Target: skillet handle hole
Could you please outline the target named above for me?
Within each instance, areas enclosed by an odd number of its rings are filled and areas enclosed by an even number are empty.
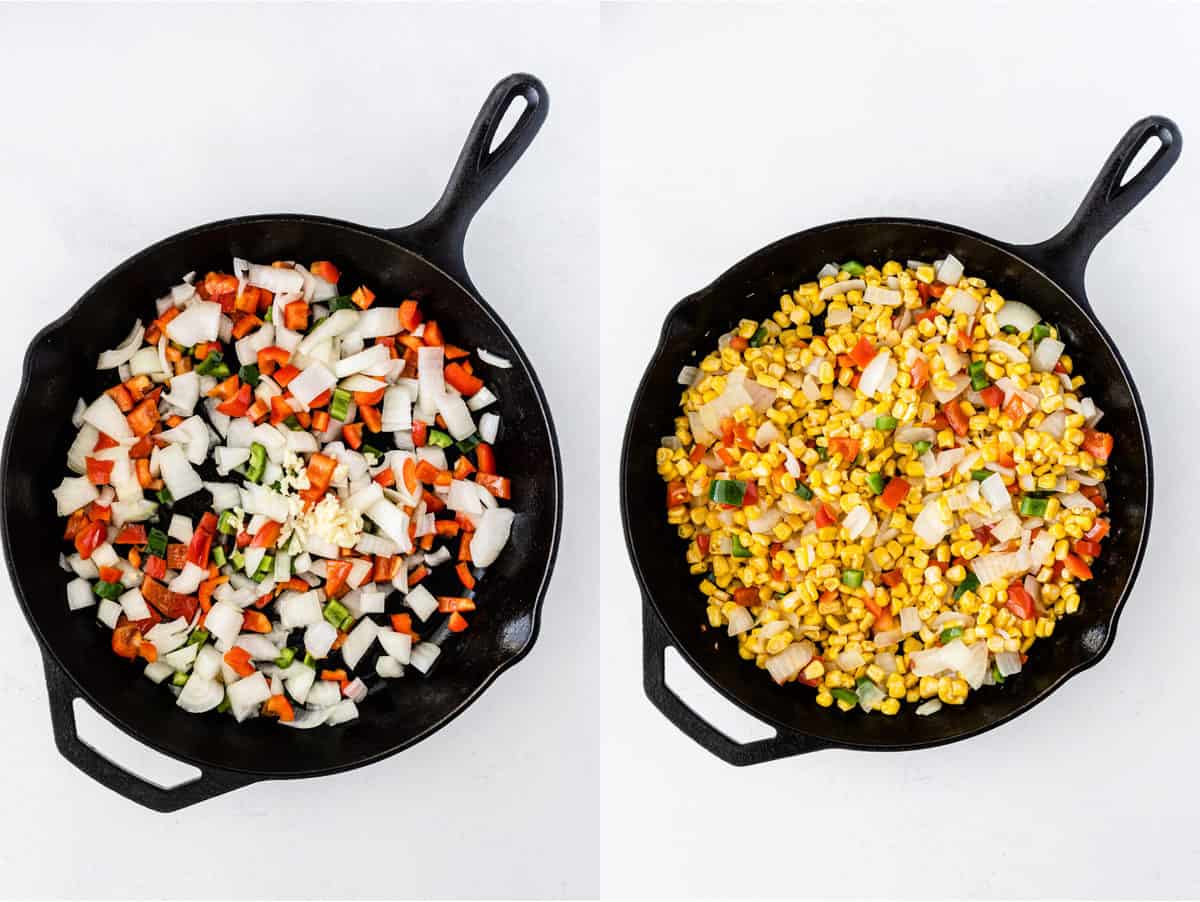
[[[697,673],[686,662],[674,647],[669,646],[664,650],[665,680],[667,687],[678,699],[698,716],[733,742],[744,744],[775,738],[778,734],[774,728],[730,704]]]
[[[524,96],[518,95],[512,99],[500,120],[495,127],[492,138],[487,151],[489,156],[493,155],[509,136],[528,107],[528,102]]]
[[[113,764],[140,780],[167,791],[195,782],[203,775],[197,767],[174,759],[138,742],[114,726],[80,698],[74,698],[73,705],[76,733],[80,741]]]
[[[1130,161],[1123,172],[1118,188],[1123,188],[1139,174],[1150,162],[1163,146],[1162,140],[1156,135],[1149,138]]]

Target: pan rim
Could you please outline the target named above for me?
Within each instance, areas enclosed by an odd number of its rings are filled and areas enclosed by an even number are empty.
[[[813,226],[776,239],[739,259],[706,285],[676,302],[665,315],[659,337],[640,379],[632,401],[621,448],[619,498],[623,535],[640,593],[686,663],[727,701],[776,729],[782,735],[798,735],[826,747],[865,751],[906,751],[931,748],[972,738],[1009,722],[1051,696],[1069,680],[1099,663],[1112,649],[1121,615],[1131,593],[1145,556],[1153,512],[1153,458],[1147,418],[1141,398],[1125,360],[1092,309],[1081,287],[1082,300],[1022,253],[1026,246],[1005,243],[970,229],[936,220],[895,216],[848,218]],[[667,332],[672,322],[685,308],[718,290],[723,282],[736,276],[742,267],[795,241],[844,228],[879,228],[887,226],[939,230],[980,243],[1005,255],[1050,286],[1075,307],[1095,331],[1116,361],[1133,403],[1136,424],[1143,442],[1144,453],[1140,464],[1145,482],[1144,517],[1128,572],[1108,618],[1104,641],[1089,657],[1063,671],[1042,690],[994,720],[941,737],[921,741],[861,742],[851,739],[831,739],[819,733],[804,731],[736,695],[733,690],[713,678],[666,621],[657,598],[650,591],[641,560],[641,551],[634,545],[632,520],[636,499],[630,498],[629,469],[634,434],[651,377],[664,354]]]
[[[458,704],[437,721],[399,744],[335,765],[282,771],[215,764],[199,756],[169,748],[112,712],[95,694],[68,669],[31,614],[12,551],[8,514],[10,497],[7,479],[0,478],[0,542],[3,548],[9,577],[22,613],[48,664],[67,678],[84,701],[118,729],[161,754],[199,768],[204,773],[240,774],[260,780],[299,779],[322,776],[370,765],[411,747],[449,724],[471,706],[506,671],[529,655],[540,634],[542,610],[557,559],[563,524],[563,479],[560,447],[548,400],[530,360],[511,329],[481,295],[419,251],[402,243],[387,229],[373,228],[337,218],[301,213],[250,214],[211,221],[179,231],[144,247],[116,265],[93,283],[65,312],[40,329],[30,341],[23,356],[21,376],[10,412],[0,458],[0,474],[7,474],[12,454],[13,426],[20,404],[29,389],[34,352],[44,339],[68,325],[79,309],[110,281],[135,266],[158,249],[216,230],[281,223],[304,223],[332,227],[377,240],[415,258],[471,298],[511,344],[532,385],[549,438],[554,494],[549,550],[531,604],[531,629],[523,645],[494,667]]]

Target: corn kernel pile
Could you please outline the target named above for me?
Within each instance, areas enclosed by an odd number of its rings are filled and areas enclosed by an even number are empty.
[[[817,705],[895,714],[908,701],[921,715],[964,702],[969,692],[1018,673],[1036,639],[1050,637],[1059,618],[1080,608],[1078,581],[1087,579],[1109,528],[1103,485],[1113,437],[1093,429],[1101,414],[1087,397],[1055,329],[1027,306],[1005,298],[949,255],[944,261],[827,265],[817,279],[780,298],[779,309],[765,322],[744,320],[694,367],[681,372],[683,415],[657,452],[658,471],[667,484],[668,520],[688,543],[687,560],[706,601],[708,623],[736,637],[739,653],[782,683],[799,681],[815,688]]]

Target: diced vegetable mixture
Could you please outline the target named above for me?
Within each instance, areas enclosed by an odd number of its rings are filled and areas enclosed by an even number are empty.
[[[1080,608],[1079,582],[1088,580],[1108,532],[1104,480],[1114,438],[1096,428],[1102,414],[1087,396],[1056,328],[1024,303],[1006,300],[949,254],[943,261],[827,264],[813,281],[781,297],[779,309],[764,323],[744,320],[698,363],[681,371],[683,415],[657,452],[658,471],[667,484],[667,517],[687,542],[687,560],[705,598],[709,624],[737,638],[739,652],[781,684],[796,681],[814,688],[818,705],[896,714],[907,701],[921,715],[964,702],[970,690],[1002,682],[1020,671],[1036,639],[1050,636],[1059,618]]]
[[[95,399],[77,406],[67,476],[53,493],[71,550],[61,561],[76,577],[65,588],[71,610],[94,608],[117,656],[143,662],[146,677],[168,685],[186,712],[229,711],[239,722],[261,714],[302,729],[351,720],[367,693],[411,667],[428,674],[446,638],[475,619],[477,583],[509,541],[511,482],[499,472],[494,448],[501,418],[486,409],[497,400],[472,362],[508,368],[504,357],[456,347],[412,298],[389,307],[364,285],[342,295],[337,267],[332,262],[255,264],[235,258],[232,274],[210,272],[198,283],[191,274],[157,301],[157,317],[145,328],[140,319],[122,345],[100,355],[97,368],[119,379]],[[455,574],[438,582],[456,587],[445,596],[430,593],[425,581],[439,567]]]

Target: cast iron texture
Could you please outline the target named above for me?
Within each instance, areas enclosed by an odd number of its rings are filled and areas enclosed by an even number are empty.
[[[258,780],[317,776],[372,763],[422,740],[463,711],[502,671],[522,658],[532,647],[560,536],[562,476],[557,440],[547,403],[530,363],[510,331],[472,285],[463,263],[463,240],[472,217],[531,143],[547,116],[548,95],[538,79],[518,73],[495,86],[472,127],[442,198],[428,215],[407,229],[379,229],[304,214],[251,216],[204,225],[163,240],[118,266],[31,342],[4,446],[2,468],[3,543],[18,600],[42,648],[56,743],[64,756],[107,787],[157,811],[172,811]],[[107,385],[94,370],[97,353],[120,342],[135,317],[153,313],[150,303],[189,270],[227,269],[232,255],[254,260],[333,259],[349,285],[367,283],[384,298],[420,297],[426,316],[443,322],[455,342],[467,348],[484,347],[513,361],[511,370],[490,369],[486,378],[497,394],[505,432],[520,439],[506,443],[498,453],[515,487],[512,549],[487,570],[480,615],[441,657],[433,679],[423,679],[415,672],[366,700],[359,719],[339,728],[294,732],[262,719],[235,726],[217,718],[189,715],[174,707],[170,694],[141,678],[134,667],[110,653],[108,635],[89,615],[69,612],[63,595],[67,577],[57,565],[62,529],[49,493],[62,476],[64,455],[72,436],[71,413],[77,397],[92,398]],[[159,789],[121,769],[79,740],[71,703],[80,696],[122,730],[160,751],[195,765],[203,772],[198,780],[172,790]],[[510,133],[494,150],[488,151],[503,115],[518,97],[528,104]]]
[[[658,346],[638,388],[626,429],[621,466],[621,503],[626,542],[643,597],[644,687],[652,702],[686,734],[729,763],[744,765],[831,747],[871,750],[902,750],[934,746],[970,737],[1011,719],[1041,701],[1073,675],[1099,661],[1111,646],[1120,612],[1136,577],[1148,536],[1152,499],[1152,463],[1146,419],[1128,368],[1089,305],[1084,290],[1084,269],[1094,247],[1165,175],[1179,157],[1182,139],[1178,128],[1167,118],[1149,117],[1136,123],[1118,143],[1072,220],[1055,237],[1034,246],[1009,245],[959,227],[932,221],[892,218],[850,220],[817,227],[789,236],[749,256],[702,290],[678,303],[666,318]],[[661,511],[662,486],[653,455],[662,436],[673,434],[680,390],[676,374],[741,318],[764,319],[775,309],[780,295],[809,280],[829,260],[934,259],[952,253],[1006,296],[1025,300],[1059,328],[1105,417],[1103,427],[1115,436],[1116,449],[1109,470],[1112,531],[1078,614],[1064,619],[1050,640],[1042,640],[1020,674],[932,717],[917,717],[910,705],[894,718],[817,707],[803,689],[776,686],[763,671],[740,659],[723,631],[704,630],[696,577],[689,574],[680,541]],[[699,717],[664,685],[663,652],[673,645],[703,677],[730,701],[776,728],[776,737],[746,744],[735,742]],[[1133,158],[1154,137],[1162,143],[1148,164],[1122,185]]]

